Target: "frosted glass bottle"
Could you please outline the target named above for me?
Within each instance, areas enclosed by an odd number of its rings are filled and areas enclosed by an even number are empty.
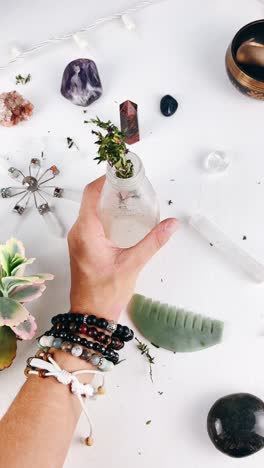
[[[133,153],[128,153],[127,158],[132,160],[134,167],[134,176],[128,179],[122,179],[117,177],[113,168],[107,165],[106,180],[101,195],[98,208],[98,215],[103,225],[106,235],[113,243],[119,247],[126,248],[134,245],[142,239],[157,225],[160,219],[159,204],[156,194],[151,184],[145,175],[145,171],[142,163],[139,157]]]

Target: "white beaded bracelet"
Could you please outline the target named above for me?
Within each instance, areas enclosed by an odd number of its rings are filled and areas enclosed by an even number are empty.
[[[57,381],[65,385],[69,385],[71,393],[77,396],[89,425],[89,435],[85,439],[85,444],[89,446],[93,445],[93,434],[92,425],[85,406],[85,397],[90,398],[94,398],[98,394],[105,394],[104,383],[104,375],[101,371],[91,370],[81,370],[72,372],[72,373],[60,368],[57,362],[50,356],[48,356],[48,361],[36,358],[32,358],[30,362],[30,367],[47,371],[44,377],[55,377]],[[83,374],[101,375],[102,380],[102,385],[97,388],[90,384],[83,384],[78,380],[77,376]],[[28,375],[39,375],[39,371],[33,369],[28,371]]]

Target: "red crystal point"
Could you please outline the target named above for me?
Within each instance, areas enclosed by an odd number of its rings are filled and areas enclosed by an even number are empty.
[[[125,136],[125,141],[127,144],[131,144],[135,143],[140,140],[139,132],[138,119],[137,111],[138,107],[137,104],[128,100],[120,104],[120,112],[121,130]]]

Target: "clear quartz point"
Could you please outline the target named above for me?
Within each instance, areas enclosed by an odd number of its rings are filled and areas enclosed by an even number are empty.
[[[16,187],[5,187],[0,189],[0,197],[3,198],[8,198],[17,196],[17,195],[25,193],[25,188],[18,186]]]
[[[28,205],[29,200],[31,196],[31,194],[26,192],[16,203],[14,206],[12,211],[20,215],[23,215]]]
[[[40,171],[41,167],[41,163],[40,159],[36,158],[32,158],[30,162],[29,169],[29,175],[32,177],[37,177]]]
[[[217,226],[204,216],[199,213],[197,213],[189,219],[189,224],[203,237],[210,242],[212,246],[220,251],[232,262],[237,265],[243,270],[255,281],[260,283],[264,281],[264,265],[257,260],[233,241]]]
[[[224,172],[228,167],[230,163],[230,159],[226,152],[217,150],[219,151],[214,151],[209,154],[206,158],[204,164],[206,171],[210,173],[217,173]]]
[[[38,210],[49,231],[52,235],[56,237],[61,238],[64,236],[64,229],[61,223],[58,218],[55,214],[54,210],[50,208],[48,204],[43,204],[38,206]]]
[[[23,183],[24,177],[23,173],[19,170],[13,167],[10,167],[8,170],[8,174],[10,177],[18,182],[19,182]]]
[[[67,189],[63,189],[62,198],[75,202],[80,203],[81,201],[82,196],[82,192],[78,190],[71,189],[65,188]]]

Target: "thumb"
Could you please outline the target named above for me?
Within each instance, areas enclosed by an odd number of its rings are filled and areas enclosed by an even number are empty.
[[[165,245],[170,238],[179,227],[179,221],[174,218],[169,218],[159,223],[142,241],[141,241],[133,247],[129,248],[127,251],[130,260],[134,267],[141,268],[150,260],[153,255],[159,251],[161,247]]]

